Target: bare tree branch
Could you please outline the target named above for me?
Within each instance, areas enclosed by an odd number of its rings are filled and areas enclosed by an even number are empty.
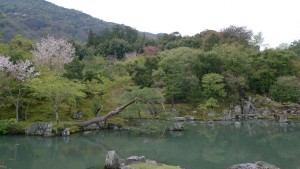
[[[80,123],[78,126],[81,127],[85,127],[91,124],[96,123],[97,123],[108,120],[108,119],[117,114],[118,114],[122,111],[127,107],[132,104],[137,100],[136,99],[132,100],[132,101],[125,104],[120,107],[119,107],[105,115],[106,116],[100,117],[99,117],[89,120],[85,122]]]

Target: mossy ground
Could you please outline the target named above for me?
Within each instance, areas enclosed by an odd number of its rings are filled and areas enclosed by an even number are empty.
[[[53,127],[53,133],[61,133],[65,128],[69,128],[71,133],[75,133],[81,131],[78,125],[81,122],[95,117],[92,111],[90,102],[82,100],[77,104],[76,108],[72,107],[70,112],[69,109],[69,105],[65,104],[62,104],[59,114],[60,122],[56,124],[55,118],[55,114],[52,105],[46,101],[42,101],[38,103],[31,105],[28,112],[28,117],[26,121],[24,118],[24,114],[20,114],[20,121],[10,126],[8,134],[24,134],[27,127],[33,122],[52,122],[54,126]],[[108,123],[118,126],[131,126],[132,124],[129,119],[150,119],[165,118],[159,115],[153,116],[148,114],[150,113],[142,112],[139,113],[131,111],[124,111],[108,120]],[[190,115],[195,116],[196,119],[205,120],[213,119],[215,120],[219,119],[218,115],[212,118],[207,115],[207,112],[202,112],[198,110],[190,104],[175,104],[176,112],[174,116],[181,116]],[[14,108],[15,107],[11,106],[4,109],[0,109],[1,114],[0,119],[7,119],[14,118]],[[76,113],[80,109],[83,113],[83,117],[79,120],[72,119],[72,115]],[[154,125],[157,127],[153,129],[153,124],[141,126],[141,129],[146,130],[158,130],[157,128],[161,126]],[[103,116],[115,108],[106,107],[106,109],[104,109],[100,112],[100,116]],[[165,107],[167,112],[172,112],[172,106],[166,103]],[[191,113],[195,110],[197,110],[196,114]]]
[[[38,102],[31,104],[27,115],[27,121],[25,118],[24,110],[20,112],[20,121],[17,123],[10,126],[9,129],[10,130],[9,134],[20,134],[24,133],[26,128],[33,122],[52,122],[54,125],[53,129],[54,133],[60,132],[67,127],[71,130],[72,134],[81,130],[77,126],[79,123],[95,117],[92,108],[92,104],[89,99],[82,100],[77,101],[76,106],[71,104],[71,109],[69,104],[63,104],[61,105],[59,114],[60,122],[57,124],[55,120],[55,114],[52,106],[50,102],[45,100],[41,100]],[[219,107],[213,110],[204,110],[198,109],[196,105],[182,103],[173,105],[176,111],[172,116],[184,116],[189,115],[194,116],[196,120],[219,120],[223,115],[222,110],[229,109],[226,103],[219,102]],[[111,118],[108,122],[118,126],[122,126],[131,125],[130,120],[127,119],[155,119],[162,118],[163,114],[154,116],[146,112],[140,112],[140,114],[127,108],[125,111]],[[15,118],[15,112],[14,105],[8,105],[5,107],[0,107],[0,120]],[[100,113],[100,117],[115,109],[105,104],[104,107]],[[71,117],[79,110],[83,112],[83,116],[80,120],[76,120]],[[172,104],[165,104],[165,112],[172,112]],[[300,116],[294,115],[289,117],[289,119],[294,120],[300,120]],[[215,116],[207,116],[211,112],[215,112]],[[267,103],[264,101],[259,101],[263,99],[258,97],[258,102]]]
[[[176,166],[167,165],[163,164],[154,164],[140,163],[136,163],[138,164],[133,164],[130,166],[134,169],[180,169],[180,167]]]

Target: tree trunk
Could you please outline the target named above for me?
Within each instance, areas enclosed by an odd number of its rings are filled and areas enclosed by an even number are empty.
[[[15,104],[16,118],[17,123],[19,120],[19,105],[17,104]]]
[[[94,113],[95,117],[98,117],[103,107],[102,105],[101,107],[97,109]]]
[[[27,104],[25,112],[25,122],[28,118],[28,109],[31,103],[32,103],[32,98],[28,104]]]
[[[56,115],[55,114],[56,118],[56,123],[59,123],[59,118],[58,109],[59,108],[55,107],[55,111]]]
[[[172,112],[174,108],[174,97],[172,95]]]
[[[85,122],[80,123],[78,126],[81,127],[85,127],[91,124],[96,123],[97,123],[108,120],[110,118],[115,115],[120,113],[122,111],[128,106],[134,103],[137,100],[134,100],[125,104],[120,107],[116,108],[116,109],[110,112],[106,115],[102,117],[98,117],[87,121]]]
[[[238,89],[239,93],[239,104],[241,109],[241,113],[243,116],[244,108],[244,99],[245,97],[244,90],[241,88]]]

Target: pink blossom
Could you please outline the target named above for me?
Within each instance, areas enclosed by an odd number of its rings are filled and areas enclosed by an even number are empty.
[[[34,57],[33,60],[36,66],[41,67],[45,67],[49,69],[50,70],[59,70],[57,71],[63,70],[64,63],[65,64],[71,62],[75,56],[75,49],[72,45],[72,44],[63,39],[56,39],[50,36],[46,37],[48,38],[43,38],[40,42],[36,43],[35,49],[36,50],[32,51]]]
[[[19,61],[15,64],[8,60],[10,59],[9,57],[5,57],[0,55],[0,71],[5,71],[12,74],[14,78],[15,78],[20,81],[24,82],[29,79],[33,78],[39,75],[40,74],[36,72],[30,61],[27,60],[23,61]]]

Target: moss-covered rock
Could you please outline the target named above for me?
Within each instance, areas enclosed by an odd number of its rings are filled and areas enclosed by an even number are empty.
[[[130,165],[133,169],[180,169],[180,167],[178,166],[174,166],[163,164],[158,164],[142,163],[138,163]]]

